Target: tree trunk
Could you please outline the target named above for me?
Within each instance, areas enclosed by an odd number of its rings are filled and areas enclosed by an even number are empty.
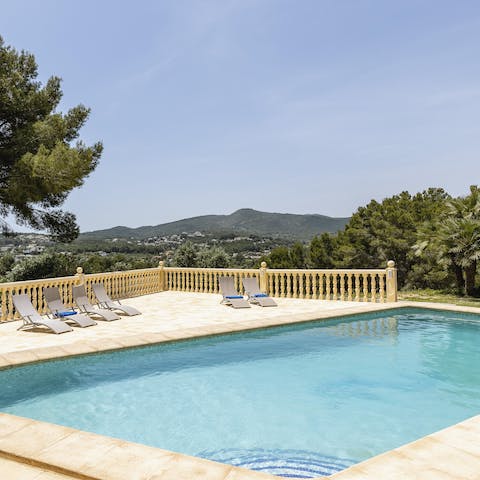
[[[474,296],[475,294],[475,287],[476,265],[477,267],[476,262],[473,262],[469,267],[465,268],[465,293],[470,296]]]
[[[463,271],[461,267],[453,262],[452,263],[452,268],[454,272],[456,280],[457,288],[458,293],[463,293],[464,291],[465,286],[465,282],[463,274]]]

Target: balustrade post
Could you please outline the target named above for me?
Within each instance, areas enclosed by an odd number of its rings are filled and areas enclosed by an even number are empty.
[[[259,286],[261,291],[267,293],[268,293],[268,280],[267,265],[265,261],[261,261],[261,266],[259,270]]]
[[[165,278],[164,261],[159,261],[159,266],[158,264],[159,272],[159,292],[164,291],[165,287]]]
[[[395,267],[395,262],[391,260],[387,262],[386,277],[386,302],[397,302],[397,270]]]
[[[76,278],[76,284],[79,285],[83,285],[85,282],[84,274],[83,272],[83,268],[81,267],[77,267],[75,276]]]

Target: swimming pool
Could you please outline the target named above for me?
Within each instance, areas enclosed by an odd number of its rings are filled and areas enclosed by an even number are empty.
[[[310,477],[331,473],[363,459],[398,446],[478,413],[480,409],[480,353],[478,347],[480,336],[480,318],[475,315],[415,309],[400,309],[378,313],[207,338],[42,363],[0,371],[0,411],[51,422],[285,476]]]

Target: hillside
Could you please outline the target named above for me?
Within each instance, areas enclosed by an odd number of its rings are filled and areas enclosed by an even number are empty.
[[[146,226],[135,228],[119,226],[108,229],[82,233],[81,238],[103,239],[112,238],[136,238],[141,239],[156,236],[166,236],[175,234],[200,232],[209,234],[216,233],[256,234],[263,236],[296,238],[302,240],[307,240],[323,232],[335,232],[342,229],[350,218],[338,218],[315,214],[289,214],[261,212],[251,209],[240,209],[229,215],[208,215],[189,218],[154,226]]]

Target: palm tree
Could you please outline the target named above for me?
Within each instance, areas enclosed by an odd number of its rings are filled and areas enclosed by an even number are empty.
[[[470,195],[452,200],[447,203],[447,207],[445,215],[441,220],[439,231],[440,236],[446,248],[446,253],[451,256],[453,262],[457,265],[461,267],[465,275],[465,292],[468,296],[476,294],[475,283],[475,279],[477,268],[477,264],[480,259],[480,189],[476,186],[470,186]]]
[[[475,288],[475,279],[477,268],[480,258],[480,189],[476,186],[471,186],[469,196],[448,200],[445,205],[445,210],[434,223],[427,222],[418,232],[417,241],[413,248],[416,255],[428,255],[434,258],[437,264],[446,264],[452,270],[455,275],[459,289],[468,295],[473,295],[477,292]]]

